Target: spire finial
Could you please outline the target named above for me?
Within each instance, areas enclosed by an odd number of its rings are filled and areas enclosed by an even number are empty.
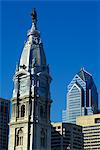
[[[36,23],[37,19],[37,14],[35,8],[32,10],[31,17],[32,15],[32,22],[35,23]]]
[[[84,67],[81,67],[80,71],[83,71],[84,69]]]

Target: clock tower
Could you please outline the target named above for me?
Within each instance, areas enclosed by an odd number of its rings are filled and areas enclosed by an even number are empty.
[[[16,69],[15,74],[13,79],[14,81],[14,87],[12,99],[12,114],[10,122],[9,149],[10,150],[51,150],[51,135],[50,114],[50,108],[51,104],[50,93],[50,86],[51,78],[49,74],[49,67],[47,64],[42,42],[41,43],[40,33],[37,29],[37,15],[35,9],[34,9],[31,14],[32,18],[32,26],[30,30],[28,31],[27,35],[27,39],[24,46],[20,60],[19,65],[16,66]]]

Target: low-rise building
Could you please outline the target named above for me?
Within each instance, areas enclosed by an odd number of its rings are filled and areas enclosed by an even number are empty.
[[[83,133],[84,137],[83,135],[84,141],[84,150],[100,150],[100,114],[94,114],[96,115],[85,116],[81,116],[77,117],[76,122],[77,124],[82,126],[83,127],[82,131],[83,129]]]
[[[68,123],[63,123],[57,122],[59,123],[52,123],[51,138],[51,150],[69,150],[67,149],[72,150],[83,150],[83,138],[82,131],[82,127],[74,124]]]
[[[10,102],[11,101],[0,98],[0,150],[8,150],[8,140],[9,126],[8,127],[9,119],[9,114],[10,106]]]

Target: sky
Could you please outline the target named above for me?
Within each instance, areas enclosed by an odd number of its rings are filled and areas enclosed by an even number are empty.
[[[28,1],[1,1],[1,12],[0,15],[1,21],[0,22],[2,23],[0,24],[0,97],[2,97],[2,98],[11,99],[12,96],[12,90],[13,90],[13,76],[15,72],[16,63],[18,63],[20,59],[21,53],[23,49],[24,42],[26,40],[27,31],[30,29],[31,26],[31,17],[30,17],[30,14],[33,8],[35,7],[38,15],[38,29],[41,32],[41,38],[44,46],[47,62],[49,65],[50,66],[50,73],[52,77],[52,83],[51,83],[51,98],[52,98],[53,102],[51,106],[51,121],[61,121],[62,120],[62,110],[66,108],[66,93],[67,93],[67,86],[73,78],[76,73],[79,72],[79,71],[81,67],[83,67],[89,72],[93,75],[94,81],[97,87],[99,95],[100,95],[100,2],[99,1],[34,1],[29,0]],[[99,108],[100,108],[100,102],[99,102]],[[100,96],[99,96],[99,101],[100,101]]]

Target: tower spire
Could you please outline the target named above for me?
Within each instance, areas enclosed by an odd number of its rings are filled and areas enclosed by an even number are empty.
[[[44,67],[46,67],[46,59],[44,51],[43,46],[40,35],[40,33],[37,29],[36,25],[37,21],[37,14],[35,9],[34,8],[31,14],[32,18],[32,25],[30,30],[28,30],[27,35],[27,39],[23,49],[22,54],[20,60],[20,66],[19,64],[20,68],[18,69],[23,69],[28,71],[32,69],[33,67],[34,69],[34,64],[38,66],[38,70],[40,70]]]
[[[50,136],[51,132],[50,117],[50,109],[51,103],[50,90],[50,86],[51,78],[49,74],[49,69],[46,62],[46,59],[40,35],[40,32],[36,29],[37,15],[35,9],[34,9],[31,14],[32,18],[32,25],[30,30],[28,30],[27,37],[21,56],[19,66],[18,66],[14,76],[14,86],[12,100],[12,116],[10,124],[10,135],[9,150],[15,150],[13,149],[19,150],[17,149],[24,150],[51,150],[51,142]],[[41,140],[41,136],[42,138],[42,143]]]

